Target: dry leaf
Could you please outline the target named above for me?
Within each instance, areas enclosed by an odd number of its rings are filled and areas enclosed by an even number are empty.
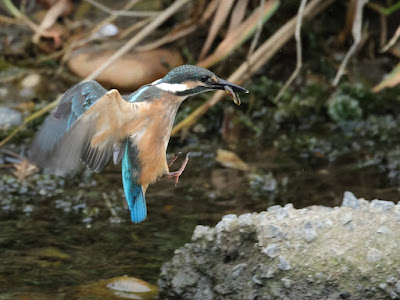
[[[26,158],[23,158],[21,162],[19,163],[14,163],[12,166],[14,167],[14,171],[13,169],[12,174],[19,180],[17,181],[22,181],[24,180],[31,175],[37,172],[38,170],[38,168],[34,165],[30,163],[29,162]]]
[[[393,87],[399,84],[400,82],[400,63],[395,66],[395,67],[380,83],[373,88],[373,92],[376,93],[380,91],[385,88],[389,87]]]
[[[246,171],[250,170],[250,167],[243,161],[234,153],[230,151],[226,150],[218,149],[217,152],[216,161],[220,163],[222,165],[228,168],[237,169],[237,170]]]

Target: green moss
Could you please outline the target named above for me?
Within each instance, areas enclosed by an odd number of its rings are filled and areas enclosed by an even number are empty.
[[[328,113],[331,118],[338,123],[346,121],[360,120],[363,114],[363,112],[358,101],[350,96],[348,95],[344,95],[339,93],[333,95],[329,102],[328,109]]]

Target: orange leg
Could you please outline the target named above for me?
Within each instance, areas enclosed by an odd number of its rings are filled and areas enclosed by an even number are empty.
[[[182,174],[188,162],[189,158],[189,153],[187,153],[186,156],[185,160],[183,161],[182,165],[179,170],[173,172],[169,172],[163,175],[166,177],[169,178],[175,178],[175,187],[178,184],[180,175]],[[171,166],[175,160],[176,160],[178,155],[176,155],[169,161],[168,166]]]

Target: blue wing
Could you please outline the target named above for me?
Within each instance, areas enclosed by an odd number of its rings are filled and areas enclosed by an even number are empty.
[[[145,197],[143,190],[141,185],[137,184],[137,180],[140,174],[139,166],[137,156],[137,149],[132,146],[129,140],[125,144],[125,151],[122,160],[122,177],[123,185],[127,202],[131,213],[131,218],[133,223],[139,223],[145,219],[147,215],[147,211]]]
[[[58,105],[47,118],[35,138],[31,147],[29,155],[30,160],[41,167],[49,167],[50,159],[58,143],[70,128],[80,115],[81,115],[92,105],[108,91],[95,81],[87,81],[74,86],[65,92]]]

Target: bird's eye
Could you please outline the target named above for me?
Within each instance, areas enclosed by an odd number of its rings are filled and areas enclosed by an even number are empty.
[[[199,79],[203,82],[207,82],[209,78],[208,76],[203,76]]]

